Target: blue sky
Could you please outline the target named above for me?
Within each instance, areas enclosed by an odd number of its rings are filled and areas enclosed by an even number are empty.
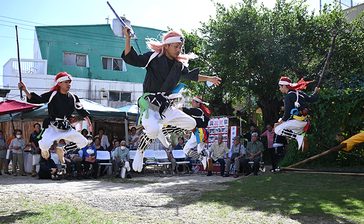
[[[18,24],[19,30],[20,54],[22,58],[33,58],[34,26],[41,25],[72,25],[95,24],[105,24],[108,16],[111,20],[114,16],[106,4],[106,0],[64,0],[60,1],[52,0],[2,0],[0,10],[0,65],[3,66],[9,58],[14,58],[17,56],[16,51],[15,30],[14,26]],[[161,29],[172,28],[190,30],[200,28],[200,22],[208,20],[209,16],[214,15],[215,9],[211,0],[131,0],[108,0],[111,4],[120,15],[124,15],[136,25]],[[319,8],[319,0],[307,0],[307,4],[310,5],[310,9],[314,10]],[[240,2],[237,0],[214,0],[228,6]],[[275,0],[258,0],[269,7],[273,7]],[[359,0],[353,3],[364,2]],[[324,2],[329,2],[329,0],[321,0]]]

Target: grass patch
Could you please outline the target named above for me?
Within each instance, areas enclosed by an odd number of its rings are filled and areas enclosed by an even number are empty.
[[[79,202],[69,201],[70,202],[60,201],[53,203],[52,202],[46,203],[35,200],[30,200],[25,198],[21,199],[19,198],[16,200],[12,199],[6,203],[15,209],[11,211],[0,211],[0,217],[1,223],[34,223],[45,224],[43,223],[51,224],[88,223],[103,224],[114,223],[118,223],[122,220],[126,222],[135,222],[135,218],[121,212],[117,215],[114,213],[110,213],[96,209]]]
[[[364,182],[363,177],[343,176],[324,174],[309,174],[284,173],[275,175],[265,175],[254,177],[245,178],[229,183],[228,189],[224,190],[204,193],[200,201],[204,203],[209,203],[213,206],[220,205],[229,206],[233,209],[247,209],[257,211],[261,211],[270,214],[281,214],[296,219],[300,219],[300,217],[321,217],[325,219],[339,220],[345,222],[364,223]]]

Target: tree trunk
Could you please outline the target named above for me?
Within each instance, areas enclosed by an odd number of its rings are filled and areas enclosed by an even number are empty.
[[[270,98],[272,99],[267,98],[263,98],[258,101],[258,106],[261,108],[263,116],[263,120],[265,125],[269,124],[274,125],[274,123],[276,123],[279,118],[279,114],[281,106],[283,106],[283,102],[280,101],[276,98]]]

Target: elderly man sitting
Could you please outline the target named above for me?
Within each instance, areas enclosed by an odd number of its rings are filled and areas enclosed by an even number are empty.
[[[233,162],[234,165],[233,174],[236,179],[238,177],[238,173],[240,169],[240,163],[242,163],[244,158],[245,158],[246,152],[245,146],[240,143],[240,139],[237,135],[233,140],[234,140],[233,144],[230,149],[228,157],[226,160],[226,171],[227,171],[224,177],[229,177],[230,167]]]
[[[259,141],[258,138],[259,137],[257,132],[253,132],[252,135],[251,141],[247,143],[246,152],[247,159],[244,159],[243,165],[244,163],[244,168],[245,172],[248,171],[246,174],[247,175],[251,173],[252,172],[249,162],[252,161],[254,162],[253,167],[254,176],[255,175],[259,174],[258,173],[260,162],[262,158],[262,154],[264,150],[264,146],[263,146],[262,142]]]
[[[115,171],[117,173],[116,177],[118,177],[125,178],[126,176],[129,178],[131,177],[130,174],[126,175],[127,170],[129,173],[130,169],[130,162],[129,164],[130,157],[129,150],[126,146],[126,141],[121,141],[120,144],[120,146],[116,148],[115,149],[112,154]]]
[[[220,133],[217,138],[217,143],[216,141],[212,144],[210,150],[211,156],[212,157],[208,159],[208,174],[206,175],[211,176],[212,174],[213,167],[213,163],[214,163],[218,162],[220,165],[220,175],[223,176],[224,176],[225,168],[225,162],[226,154],[227,154],[229,150],[226,144],[226,143],[223,142],[223,137]]]

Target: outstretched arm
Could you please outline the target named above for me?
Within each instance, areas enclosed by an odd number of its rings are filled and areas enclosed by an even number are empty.
[[[203,82],[207,81],[212,82],[215,86],[219,86],[221,83],[221,78],[217,76],[213,76],[201,75],[202,74],[198,75],[198,80],[199,82]]]

